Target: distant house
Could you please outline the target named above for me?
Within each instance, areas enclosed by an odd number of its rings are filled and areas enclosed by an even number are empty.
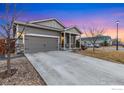
[[[91,37],[81,38],[81,44],[85,45],[86,44],[91,44],[91,42],[94,38],[98,38],[96,42],[96,44],[105,45],[105,44],[108,45],[112,45],[112,40],[110,36],[100,36],[96,37]]]
[[[112,45],[117,45],[117,39],[112,39]],[[122,43],[120,38],[118,38],[118,45],[121,46],[124,44]]]
[[[0,38],[0,55],[4,55],[8,52],[7,51],[5,47],[6,45],[5,46],[6,42],[6,39],[2,38]],[[11,39],[11,46],[10,44],[11,49],[11,53],[15,53],[15,40],[13,39]]]
[[[16,41],[16,46],[18,46],[18,49],[16,50],[24,51],[26,53],[31,53],[47,51],[61,50],[74,49],[79,49],[81,48],[81,44],[80,42],[80,46],[76,46],[76,37],[81,37],[81,31],[76,27],[75,26],[69,27],[64,26],[60,21],[54,18],[50,18],[52,19],[39,20],[35,21],[30,21],[30,22],[26,24],[25,22],[15,22],[15,28],[16,28],[14,32],[16,33],[15,36],[16,39],[20,34],[20,33],[24,27],[25,27],[24,31],[20,39]]]

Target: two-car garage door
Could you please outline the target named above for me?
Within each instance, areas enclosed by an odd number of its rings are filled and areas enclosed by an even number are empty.
[[[59,38],[57,37],[43,36],[29,35],[25,35],[25,53],[33,53],[40,52],[51,51],[58,50],[59,46],[58,44],[59,42]]]

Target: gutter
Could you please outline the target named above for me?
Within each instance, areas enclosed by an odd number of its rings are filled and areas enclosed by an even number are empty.
[[[54,27],[42,26],[29,23],[21,22],[16,21],[16,22],[13,23],[21,25],[26,26],[24,25],[31,27],[43,29],[51,30],[60,32],[64,31],[62,29],[52,28]]]

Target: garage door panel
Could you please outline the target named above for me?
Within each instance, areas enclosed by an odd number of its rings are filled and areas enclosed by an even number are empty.
[[[51,51],[58,50],[58,38],[44,37],[29,36],[25,36],[25,52],[28,53],[34,53],[43,51],[43,52],[47,51]]]
[[[50,44],[46,46],[49,51],[52,50],[57,50],[58,48],[58,39],[54,38],[49,38],[46,42],[48,43],[46,44]]]

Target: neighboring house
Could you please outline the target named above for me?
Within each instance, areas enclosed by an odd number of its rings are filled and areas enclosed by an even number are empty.
[[[91,42],[93,39],[96,40],[93,38],[98,38],[96,42],[96,44],[105,45],[105,44],[110,45],[112,45],[112,40],[110,36],[100,36],[96,37],[91,37],[81,38],[81,44],[85,45],[86,44],[91,44]]]
[[[117,45],[117,39],[112,39],[112,45]],[[121,46],[124,44],[122,43],[120,38],[118,38],[118,45]]]
[[[5,43],[6,45],[6,39],[2,38],[0,38],[0,55],[5,55],[7,52],[6,48],[4,47],[6,47]],[[15,40],[13,39],[11,39],[11,46],[10,44],[11,49],[11,53],[15,53]]]
[[[16,28],[14,32],[16,32],[15,37],[16,38],[17,38],[24,27],[25,27],[25,29],[20,39],[18,40],[17,40],[16,44],[18,47],[18,49],[16,50],[23,51],[26,53],[33,53],[43,51],[48,51],[61,50],[74,49],[81,48],[81,44],[77,48],[76,43],[76,36],[81,37],[81,31],[76,27],[75,26],[71,27],[65,27],[61,22],[56,19],[48,19],[44,20],[32,21],[26,24],[25,22],[15,22],[15,24]],[[20,49],[22,50],[19,50]]]

